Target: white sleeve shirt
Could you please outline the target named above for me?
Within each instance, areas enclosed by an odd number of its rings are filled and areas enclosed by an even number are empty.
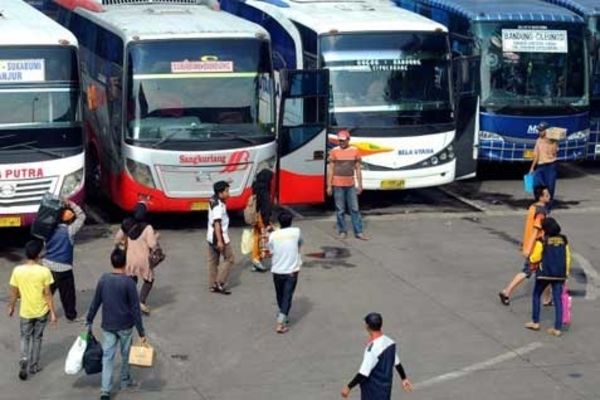
[[[220,220],[224,243],[226,244],[230,243],[230,240],[228,232],[229,218],[227,213],[226,204],[219,200],[218,199],[218,204],[212,208],[209,208],[208,217],[207,237],[207,241],[212,244],[217,244],[213,243],[215,234],[214,223]]]

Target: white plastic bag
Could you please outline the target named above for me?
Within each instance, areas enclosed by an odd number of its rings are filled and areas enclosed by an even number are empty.
[[[75,375],[79,373],[82,369],[83,365],[83,358],[87,345],[87,332],[82,332],[76,339],[69,351],[65,363],[65,373],[69,375]]]
[[[243,255],[247,255],[251,253],[252,252],[253,244],[253,231],[249,229],[244,229],[242,234],[241,243],[241,252]]]

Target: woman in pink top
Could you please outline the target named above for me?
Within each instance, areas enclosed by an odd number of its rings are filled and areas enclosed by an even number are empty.
[[[147,306],[146,301],[154,282],[154,272],[150,265],[149,259],[150,251],[158,246],[158,233],[156,233],[151,225],[146,222],[147,206],[142,203],[138,203],[133,212],[133,216],[125,219],[116,235],[115,240],[116,244],[123,244],[126,248],[127,254],[126,273],[136,281],[141,278],[143,282],[140,294],[140,309],[146,314],[150,314],[150,308]]]
[[[539,134],[534,150],[534,156],[529,173],[535,173],[535,186],[546,186],[550,192],[551,198],[550,202],[547,207],[549,211],[554,198],[557,175],[557,163],[558,145],[557,141],[546,138],[546,131],[548,128],[548,124],[542,121],[537,127]]]

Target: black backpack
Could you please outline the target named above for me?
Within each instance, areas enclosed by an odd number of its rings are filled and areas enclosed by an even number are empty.
[[[59,223],[60,215],[63,206],[61,200],[56,196],[48,192],[43,197],[40,204],[37,215],[31,227],[31,234],[35,237],[47,241],[53,233]]]

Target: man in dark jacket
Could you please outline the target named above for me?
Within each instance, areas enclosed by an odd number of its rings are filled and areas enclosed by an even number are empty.
[[[64,201],[64,205],[60,217],[60,222],[46,243],[46,254],[43,260],[43,264],[51,270],[54,281],[51,287],[52,295],[58,289],[65,316],[67,320],[72,322],[77,320],[76,301],[76,293],[73,269],[74,253],[74,238],[78,231],[83,227],[86,217],[85,213],[76,203],[69,201]]]
[[[136,286],[133,280],[125,274],[126,254],[124,250],[115,247],[111,255],[111,261],[113,268],[112,273],[105,273],[98,282],[95,294],[87,316],[87,325],[90,329],[98,309],[102,305],[103,354],[102,369],[101,400],[109,400],[112,387],[113,364],[117,346],[119,342],[121,353],[121,367],[120,380],[122,389],[134,385],[130,375],[129,356],[132,340],[133,326],[135,326],[143,343],[146,341]]]

